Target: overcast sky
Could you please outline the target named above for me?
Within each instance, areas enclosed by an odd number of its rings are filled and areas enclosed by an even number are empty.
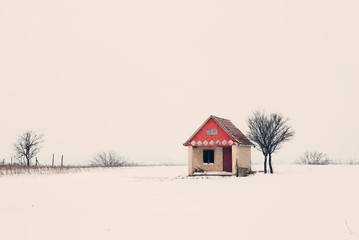
[[[58,157],[64,153],[66,163],[85,163],[98,151],[113,149],[135,161],[187,161],[187,149],[182,145],[210,114],[230,119],[242,132],[247,133],[246,119],[258,108],[270,113],[277,112],[287,116],[296,132],[294,140],[286,144],[274,157],[274,161],[295,161],[305,150],[318,150],[335,159],[359,159],[359,112],[358,108],[359,46],[359,0],[313,0],[291,1],[282,0],[226,1],[196,0],[164,1],[54,0],[1,0],[0,5],[0,79],[1,83],[0,102],[1,117],[0,134],[0,158],[9,159],[13,152],[13,143],[21,133],[29,129],[45,135],[45,141],[39,157],[40,162],[50,163],[52,152]],[[259,151],[253,150],[253,161],[263,161]]]

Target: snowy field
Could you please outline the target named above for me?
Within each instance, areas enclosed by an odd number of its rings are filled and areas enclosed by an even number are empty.
[[[244,178],[228,177],[186,177],[187,167],[145,167],[98,169],[76,173],[41,175],[23,175],[5,176],[0,178],[1,197],[0,202],[0,240],[15,239],[23,240],[32,239],[165,239],[315,239],[359,239],[359,166],[276,166],[275,175],[265,175],[261,173]]]

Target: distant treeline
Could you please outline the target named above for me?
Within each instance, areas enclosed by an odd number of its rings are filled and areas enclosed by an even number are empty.
[[[359,159],[355,159],[351,160],[332,160],[331,164],[338,165],[359,165]]]

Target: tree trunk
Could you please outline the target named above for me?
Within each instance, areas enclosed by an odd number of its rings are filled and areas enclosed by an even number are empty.
[[[273,174],[272,164],[271,159],[271,154],[269,154],[269,163],[270,173]]]
[[[267,173],[267,157],[265,154],[264,167],[264,173]]]

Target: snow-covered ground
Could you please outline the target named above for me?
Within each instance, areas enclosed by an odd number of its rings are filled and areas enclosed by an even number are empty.
[[[73,173],[45,175],[19,175],[0,177],[0,239],[77,239],[226,239],[359,239],[359,166],[277,166],[275,175],[265,175],[261,173],[244,178],[228,177],[186,177],[186,167],[142,167],[103,169]]]

